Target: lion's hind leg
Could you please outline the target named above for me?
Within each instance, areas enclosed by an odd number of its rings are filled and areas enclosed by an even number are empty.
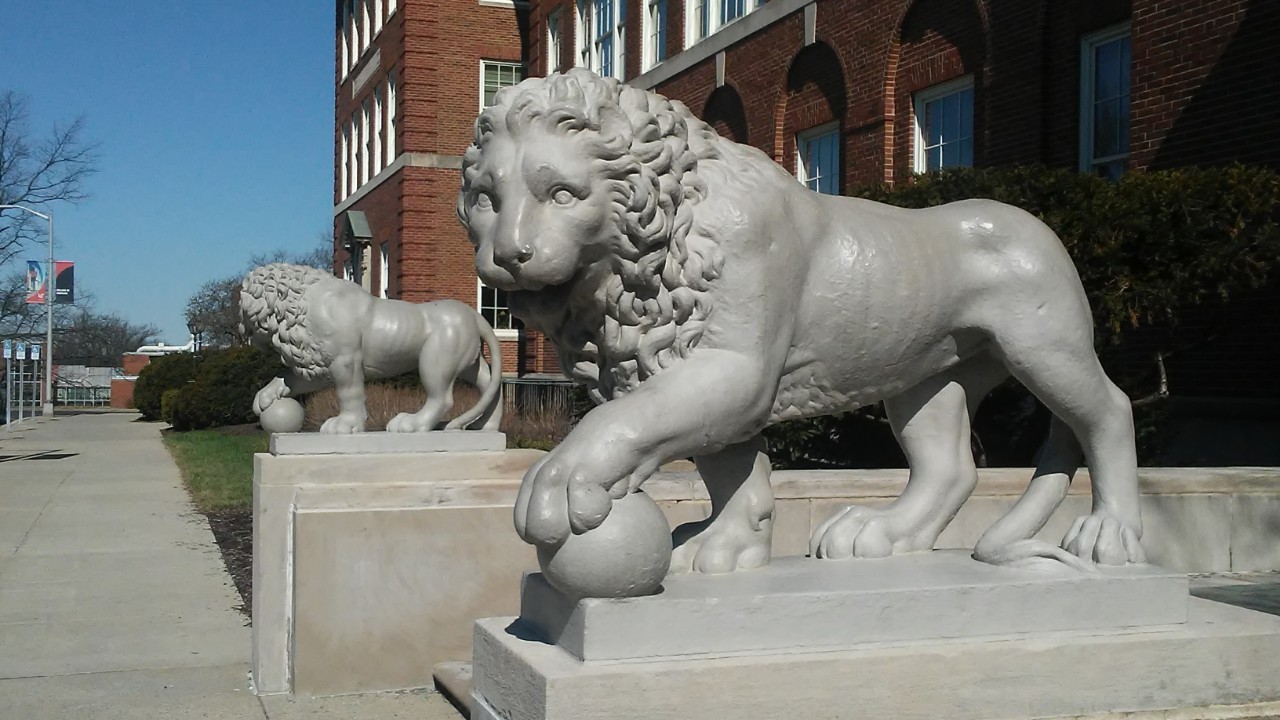
[[[445,429],[464,429],[480,427],[484,430],[498,431],[502,415],[502,401],[500,396],[497,402],[486,408],[479,408],[480,412],[476,413],[470,410],[449,422]],[[459,374],[459,378],[472,385],[483,395],[484,389],[492,382],[501,382],[501,378],[493,378],[484,357],[478,355],[476,360]]]
[[[880,557],[909,552],[932,550],[938,537],[976,486],[977,474],[970,443],[970,418],[987,392],[1007,376],[1007,372],[991,357],[983,354],[930,379],[885,402],[892,428],[906,455],[910,469],[907,485],[900,497],[883,509],[856,505],[846,507],[817,528],[810,541],[811,555],[819,558]]]
[[[1078,519],[1062,543],[1062,549],[1086,563],[1095,562],[1110,566],[1146,562],[1140,540],[1142,529],[1138,491],[1136,453],[1131,406],[1126,395],[1107,378],[1093,350],[1088,315],[1077,318],[1058,318],[1055,322],[1029,327],[1012,326],[996,336],[1008,366],[1015,376],[1060,419],[1059,436],[1069,431],[1078,439],[1091,474],[1093,497],[1092,513]],[[1017,504],[1008,517],[992,528],[996,538],[1012,541],[1016,534],[1010,529],[1047,510],[1031,500]],[[1069,475],[1050,469],[1037,469],[1037,478],[1024,497],[1042,494],[1049,498],[1065,493]]]
[[[415,413],[400,413],[387,423],[388,432],[427,432],[437,428],[454,405],[453,388],[455,379],[474,361],[474,356],[478,354],[479,339],[470,328],[446,320],[432,328],[419,356],[419,374],[427,396],[423,407]]]
[[[673,534],[672,572],[691,571],[713,574],[760,567],[768,563],[771,553],[774,500],[769,480],[770,466],[761,437],[750,441],[730,446],[714,454],[695,458],[698,470],[708,489],[712,505],[711,515],[705,520],[679,526]]]

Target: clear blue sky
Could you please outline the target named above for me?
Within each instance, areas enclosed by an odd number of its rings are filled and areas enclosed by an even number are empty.
[[[165,342],[184,343],[187,335],[183,312],[187,297],[204,281],[240,271],[254,253],[278,250],[299,251],[311,248],[332,224],[333,130],[333,3],[322,0],[275,0],[241,3],[205,0],[0,0],[0,90],[12,89],[27,95],[33,134],[43,134],[55,122],[86,116],[88,138],[100,143],[99,173],[88,180],[89,201],[54,207],[56,258],[75,261],[77,287],[93,292],[99,310],[118,313],[133,322],[157,324]],[[43,257],[43,245],[28,252],[31,260]]]

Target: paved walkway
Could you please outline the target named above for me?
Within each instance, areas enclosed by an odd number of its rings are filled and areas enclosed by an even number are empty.
[[[258,698],[248,691],[250,629],[207,524],[190,506],[177,469],[161,442],[158,424],[135,422],[135,414],[106,413],[62,416],[0,430],[0,716],[7,720],[227,719],[290,720],[294,718],[456,720],[458,714],[435,693],[403,693],[293,702],[279,697]]]

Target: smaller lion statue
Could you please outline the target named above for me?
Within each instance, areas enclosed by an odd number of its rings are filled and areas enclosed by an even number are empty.
[[[497,429],[501,416],[501,357],[497,337],[486,321],[471,307],[452,299],[418,304],[374,297],[359,286],[314,268],[277,262],[252,270],[243,280],[239,295],[240,322],[255,346],[279,353],[287,371],[257,392],[253,408],[259,416],[278,399],[307,394],[331,386],[336,388],[340,412],[321,426],[321,433],[342,434],[363,432],[367,421],[364,380],[392,377],[417,369],[427,394],[425,405],[418,412],[397,414],[386,426],[389,432],[424,432],[436,429],[453,406],[453,383],[460,378],[482,391],[477,404],[448,422],[445,429]],[[488,364],[481,354],[482,343],[490,351]]]

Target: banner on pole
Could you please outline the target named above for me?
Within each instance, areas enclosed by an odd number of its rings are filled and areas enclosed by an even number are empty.
[[[28,295],[25,301],[29,304],[43,304],[46,302],[45,297],[45,274],[43,264],[39,261],[28,261],[27,280],[27,289]]]
[[[18,341],[15,345],[15,351],[16,359],[22,360],[26,360],[26,344],[22,341]]]
[[[41,354],[41,344],[33,344],[31,347],[31,358],[34,362],[40,360]]]
[[[5,339],[3,342],[3,359],[8,360],[13,358],[13,344],[11,340]]]
[[[74,262],[68,261],[55,261],[55,279],[54,283],[55,291],[54,302],[60,304],[74,304]]]
[[[54,286],[55,290],[54,303],[59,304],[74,304],[74,262],[68,261],[55,261],[54,266]],[[28,261],[27,282],[28,295],[25,301],[29,304],[44,304],[46,300],[47,279],[45,275],[44,264],[39,261]]]

